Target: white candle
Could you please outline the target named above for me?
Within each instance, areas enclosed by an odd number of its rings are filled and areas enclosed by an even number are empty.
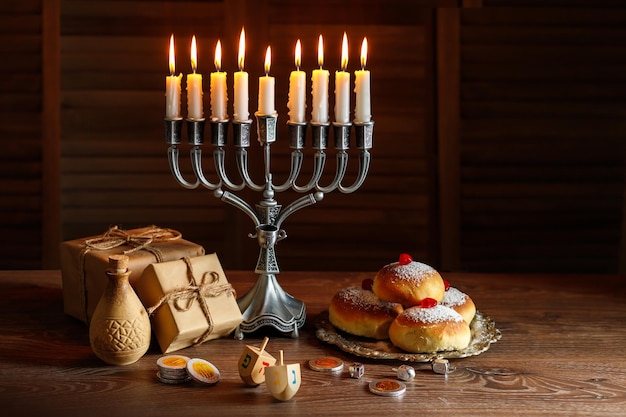
[[[371,118],[370,87],[370,74],[369,70],[365,70],[367,55],[367,38],[364,38],[362,43],[361,54],[361,70],[355,71],[355,90],[356,96],[355,117],[355,121],[360,123],[369,122]]]
[[[245,51],[245,32],[242,27],[239,44],[239,48],[238,61],[239,71],[234,74],[234,112],[233,116],[236,121],[245,121],[249,119],[249,109],[248,104],[249,100],[248,89],[248,73],[244,71]]]
[[[271,65],[271,48],[268,46],[266,53],[264,67],[265,71],[265,75],[259,78],[258,112],[262,115],[271,115],[276,113],[275,106],[275,81],[274,77],[269,76],[269,73]]]
[[[305,123],[305,111],[306,77],[305,72],[300,70],[301,58],[301,44],[300,40],[297,40],[295,51],[295,60],[296,70],[291,72],[289,80],[289,92],[287,105],[289,110],[288,114],[290,122],[301,123]]]
[[[218,40],[215,51],[215,62],[216,72],[210,73],[210,91],[211,113],[211,119],[216,120],[227,120],[226,103],[227,103],[226,78],[226,73],[221,71],[221,42]]]
[[[174,35],[171,34],[169,50],[169,62],[170,76],[166,76],[166,119],[176,119],[180,118],[180,108],[181,84],[182,74],[175,76],[175,63],[174,40]]]
[[[318,123],[328,123],[328,95],[329,73],[327,70],[322,69],[323,63],[323,39],[320,34],[318,45],[318,61],[320,68],[312,71],[312,121]]]
[[[192,38],[191,53],[191,57],[192,73],[187,75],[187,88],[188,110],[188,118],[193,119],[203,119],[203,106],[202,75],[196,73],[197,67],[197,54],[196,39],[194,35]]]
[[[335,76],[335,121],[339,123],[348,123],[350,120],[349,112],[350,100],[350,73],[345,71],[348,63],[348,45],[346,32],[344,33],[342,45],[341,71],[336,71]]]

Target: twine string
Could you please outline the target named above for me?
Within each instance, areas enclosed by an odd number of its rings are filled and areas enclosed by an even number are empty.
[[[141,250],[145,250],[153,254],[158,263],[163,262],[163,254],[158,248],[151,246],[152,243],[167,242],[181,239],[182,236],[180,232],[173,229],[163,228],[153,225],[141,232],[137,233],[129,233],[128,231],[121,229],[117,225],[109,228],[103,235],[85,240],[84,246],[79,255],[80,270],[81,274],[80,279],[81,288],[83,295],[81,302],[81,307],[84,312],[84,317],[89,320],[87,301],[88,296],[86,283],[85,258],[88,252],[92,250],[100,251],[107,250],[126,245],[132,246],[132,248],[123,251],[123,254],[128,254]]]
[[[214,326],[209,307],[206,298],[219,296],[225,293],[231,293],[236,299],[236,292],[230,283],[224,284],[218,284],[219,280],[219,274],[214,271],[208,271],[203,273],[199,283],[195,276],[190,257],[184,257],[183,260],[187,267],[187,277],[189,281],[188,285],[183,288],[178,288],[168,292],[159,299],[156,304],[146,309],[150,317],[162,306],[171,301],[175,310],[181,312],[187,312],[192,306],[196,299],[207,321],[208,326],[204,333],[194,341],[193,346],[198,345],[206,341],[210,336],[213,331]]]
[[[177,240],[181,238],[181,233],[175,230],[166,228],[161,228],[153,225],[145,231],[137,233],[131,233],[115,226],[111,227],[108,231],[101,236],[85,240],[85,248],[88,250],[109,250],[120,246],[127,245],[133,246],[122,253],[127,254],[142,250],[146,250],[154,254],[158,262],[162,262],[162,253],[157,249],[151,246],[152,243]]]

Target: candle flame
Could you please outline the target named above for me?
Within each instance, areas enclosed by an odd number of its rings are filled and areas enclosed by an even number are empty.
[[[348,63],[348,42],[346,33],[344,32],[342,44],[341,66],[342,71],[345,71],[347,67]]]
[[[268,46],[266,52],[264,65],[265,73],[266,77],[269,74],[271,65],[271,48],[272,47]]]
[[[221,63],[222,53],[221,42],[222,41],[218,40],[215,49],[215,62],[214,60],[216,71],[220,73],[221,67]]]
[[[364,69],[366,65],[367,59],[368,46],[368,42],[366,37],[364,37],[362,42],[361,51],[361,58],[360,56],[361,65],[362,69]]]
[[[323,43],[323,39],[322,35],[319,35],[318,46],[318,63],[320,68],[322,68],[324,59]]]
[[[244,68],[245,54],[245,32],[243,26],[242,28],[239,41],[238,63],[239,69],[242,72]]]
[[[169,49],[169,65],[170,75],[174,76],[175,72],[175,62],[174,41],[174,35],[172,34],[170,38]]]
[[[197,52],[196,39],[195,34],[192,38],[191,47],[191,64],[193,73],[195,73],[197,69]]]
[[[301,69],[300,68],[301,62],[301,42],[299,38],[296,43],[295,50],[295,65],[297,70]]]

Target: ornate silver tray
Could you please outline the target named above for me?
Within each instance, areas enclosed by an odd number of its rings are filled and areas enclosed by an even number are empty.
[[[472,338],[469,345],[464,349],[460,350],[425,353],[409,353],[401,350],[392,345],[390,340],[378,340],[355,336],[336,329],[329,321],[328,311],[324,311],[315,319],[316,337],[320,340],[336,346],[342,350],[357,356],[375,359],[387,359],[414,362],[428,362],[435,358],[444,358],[448,359],[469,357],[478,355],[488,350],[491,344],[501,339],[501,332],[495,327],[495,323],[488,316],[477,310],[474,320],[470,323]]]

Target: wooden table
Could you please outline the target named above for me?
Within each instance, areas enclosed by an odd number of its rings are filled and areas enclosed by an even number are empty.
[[[452,284],[471,295],[479,309],[493,319],[502,333],[502,339],[481,355],[452,361],[455,370],[447,376],[433,373],[428,364],[411,364],[418,370],[415,379],[407,383],[407,393],[397,398],[375,396],[368,391],[368,380],[396,376],[394,370],[401,362],[368,360],[352,356],[318,340],[313,323],[316,316],[326,309],[333,294],[342,287],[357,284],[373,273],[284,272],[279,277],[282,287],[307,303],[308,321],[298,340],[273,334],[267,349],[274,354],[283,349],[287,362],[299,362],[302,366],[302,386],[292,401],[280,402],[271,397],[264,386],[250,388],[243,385],[237,373],[237,360],[245,344],[260,344],[262,334],[239,341],[229,338],[211,341],[197,347],[184,349],[180,353],[209,360],[220,369],[223,378],[216,386],[202,386],[196,383],[175,386],[161,383],[156,379],[156,361],[161,355],[156,344],[135,364],[123,367],[107,366],[91,353],[86,326],[63,313],[60,272],[56,271],[0,271],[0,399],[2,414],[6,416],[166,416],[170,417],[203,416],[276,416],[286,414],[330,416],[349,415],[406,416],[413,415],[436,416],[506,415],[551,416],[626,416],[626,287],[624,277],[588,276],[444,274]],[[349,378],[347,372],[335,375],[314,372],[307,367],[308,360],[323,355],[339,356],[348,364],[357,360],[365,364],[365,376],[360,379]],[[239,294],[243,294],[257,278],[252,272],[231,271],[227,275]]]

